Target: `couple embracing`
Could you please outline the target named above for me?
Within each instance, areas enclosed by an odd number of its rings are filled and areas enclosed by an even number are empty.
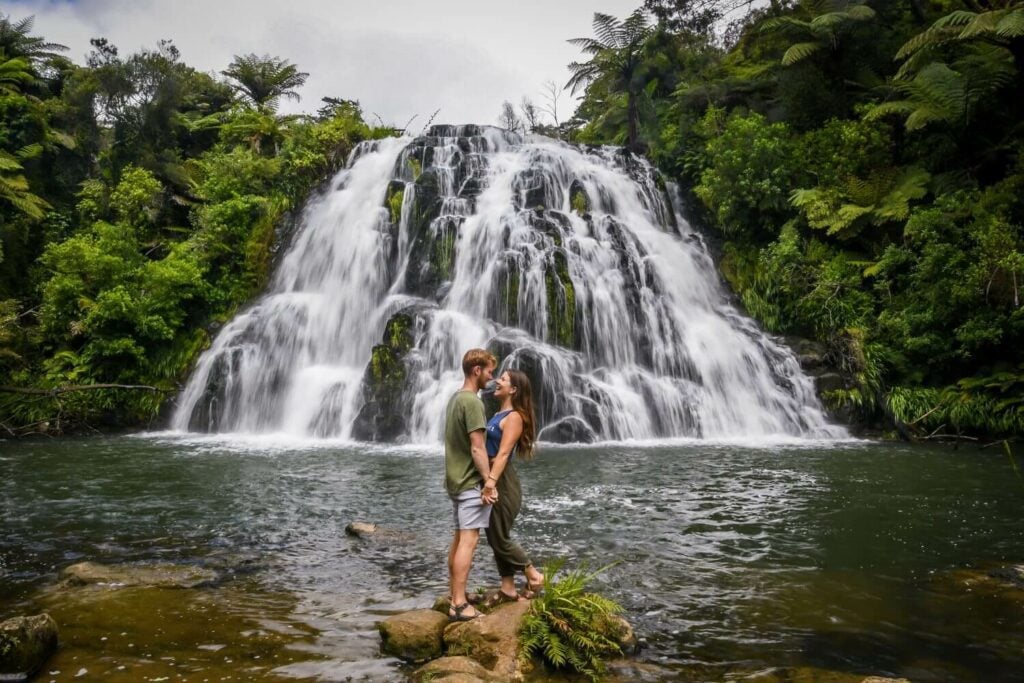
[[[468,621],[481,615],[468,600],[466,586],[481,528],[485,531],[501,580],[498,601],[513,601],[521,599],[516,590],[515,574],[523,571],[527,582],[526,598],[542,588],[545,576],[535,568],[522,548],[511,540],[511,527],[521,507],[522,494],[512,455],[528,460],[533,457],[536,434],[536,423],[530,382],[525,374],[516,370],[504,371],[498,379],[493,395],[501,404],[499,411],[487,422],[483,403],[478,394],[492,378],[498,363],[493,355],[482,349],[472,349],[463,356],[464,384],[449,400],[446,411],[445,442],[446,489],[453,503],[455,530],[448,558],[450,585],[450,620]]]

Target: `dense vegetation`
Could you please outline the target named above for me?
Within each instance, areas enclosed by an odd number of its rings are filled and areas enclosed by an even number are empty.
[[[770,331],[817,339],[848,382],[827,395],[835,408],[921,436],[935,432],[999,435],[1024,434],[1024,85],[1024,1],[1014,0],[650,0],[625,20],[595,14],[594,36],[574,39],[585,60],[572,64],[569,87],[583,96],[572,120],[558,120],[558,88],[549,83],[547,107],[522,103],[528,127],[585,142],[625,144],[645,154],[689,192],[694,211],[720,239],[723,271],[749,313]],[[170,41],[126,57],[100,38],[83,66],[64,58],[65,49],[33,34],[32,20],[0,18],[0,432],[151,420],[182,379],[214,328],[261,288],[268,274],[277,227],[360,140],[392,132],[367,127],[355,102],[329,98],[315,116],[280,116],[275,107],[307,77],[284,58],[241,54],[217,76],[188,67]],[[508,102],[502,117],[508,127],[522,125]]]
[[[75,65],[61,55],[66,49],[33,35],[32,18],[17,20],[0,15],[0,386],[0,430],[15,434],[35,430],[63,431],[101,424],[136,424],[153,418],[181,381],[214,328],[263,286],[270,264],[276,228],[333,169],[342,164],[356,141],[392,131],[369,129],[356,102],[328,99],[315,117],[277,115],[276,103],[295,94],[307,76],[285,60],[268,56],[240,55],[217,77],[184,65],[171,41],[126,57],[104,39],[95,40],[86,65]]]
[[[649,155],[666,174],[692,189],[691,203],[722,242],[723,272],[750,313],[770,331],[813,338],[827,345],[829,359],[848,377],[847,387],[828,393],[833,406],[920,435],[939,433],[1006,435],[1024,433],[1024,58],[1024,3],[1014,0],[774,0],[759,7],[734,0],[651,0],[626,20],[595,14],[593,37],[575,40],[589,59],[573,65],[571,86],[585,89],[571,132],[581,141],[625,143]]]

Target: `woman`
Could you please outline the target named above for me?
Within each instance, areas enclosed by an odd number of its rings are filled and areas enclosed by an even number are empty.
[[[522,493],[517,473],[511,459],[513,452],[526,461],[533,458],[536,434],[536,422],[530,381],[525,374],[517,370],[507,370],[498,379],[493,396],[501,402],[501,408],[488,423],[486,431],[486,450],[491,461],[489,482],[495,482],[499,498],[493,507],[486,536],[493,552],[501,580],[498,602],[511,602],[521,598],[516,591],[515,574],[519,570],[526,575],[527,587],[522,597],[532,597],[543,588],[544,575],[535,568],[522,548],[511,540],[511,527],[521,508]]]

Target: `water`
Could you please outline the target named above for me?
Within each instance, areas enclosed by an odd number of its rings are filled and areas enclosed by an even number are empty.
[[[1024,681],[1024,592],[977,580],[989,568],[1024,563],[1024,527],[1019,523],[1024,487],[1002,452],[858,443],[755,448],[682,441],[660,445],[545,446],[535,461],[520,466],[527,505],[515,531],[537,562],[559,557],[594,567],[619,562],[596,579],[596,589],[620,601],[648,645],[640,658],[659,667],[659,680],[722,681],[762,674],[757,680],[858,680],[840,674],[904,676],[914,681]],[[68,681],[81,668],[110,680],[149,680],[191,672],[197,680],[231,675],[251,681],[315,676],[323,680],[402,680],[405,673],[396,661],[380,657],[374,623],[388,613],[428,605],[445,590],[444,552],[450,535],[439,448],[359,446],[336,442],[163,435],[0,443],[0,618],[46,607],[62,624],[63,650],[47,669],[63,672],[50,678]],[[226,578],[216,586],[192,591],[123,592],[113,605],[48,591],[59,569],[84,559],[102,562],[170,561],[218,568]],[[352,520],[374,521],[411,533],[402,543],[382,544],[347,538],[342,528]],[[478,551],[471,586],[496,581],[486,549]]]
[[[843,438],[847,432],[827,422],[809,379],[803,375],[792,353],[739,314],[729,303],[701,239],[678,213],[654,170],[642,160],[611,147],[583,149],[539,137],[522,138],[494,128],[434,126],[425,137],[363,143],[323,195],[310,202],[296,236],[265,295],[227,324],[201,359],[181,399],[172,424],[179,431],[287,435],[429,444],[440,440],[443,405],[462,380],[458,364],[465,349],[484,345],[498,352],[506,367],[520,367],[535,381],[544,440],[578,442],[675,437],[730,438],[777,436]],[[394,366],[385,366],[383,387],[366,381],[375,344],[384,344]]]

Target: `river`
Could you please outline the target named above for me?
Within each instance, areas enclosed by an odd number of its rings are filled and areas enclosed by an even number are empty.
[[[594,578],[595,589],[621,602],[646,644],[639,659],[657,666],[655,678],[694,681],[738,680],[758,673],[788,681],[808,671],[904,676],[914,681],[1024,681],[1024,602],[1021,591],[971,581],[991,569],[1024,563],[1023,484],[1004,451],[857,442],[750,446],[680,441],[542,448],[536,461],[519,466],[527,503],[516,532],[538,564],[561,557],[571,566],[615,564]],[[0,443],[0,618],[47,608],[62,626],[62,648],[41,680],[68,680],[82,672],[108,680],[272,680],[292,678],[402,680],[409,670],[379,654],[375,623],[389,613],[430,605],[445,589],[445,549],[451,532],[448,503],[441,489],[441,448],[364,446],[329,441],[152,434]],[[216,568],[221,578],[211,587],[177,591],[109,591],[83,599],[51,588],[61,568],[85,560],[107,563],[172,562]],[[349,538],[343,527],[355,520],[376,522],[410,534],[396,543]],[[489,551],[479,549],[470,585],[494,583]]]

